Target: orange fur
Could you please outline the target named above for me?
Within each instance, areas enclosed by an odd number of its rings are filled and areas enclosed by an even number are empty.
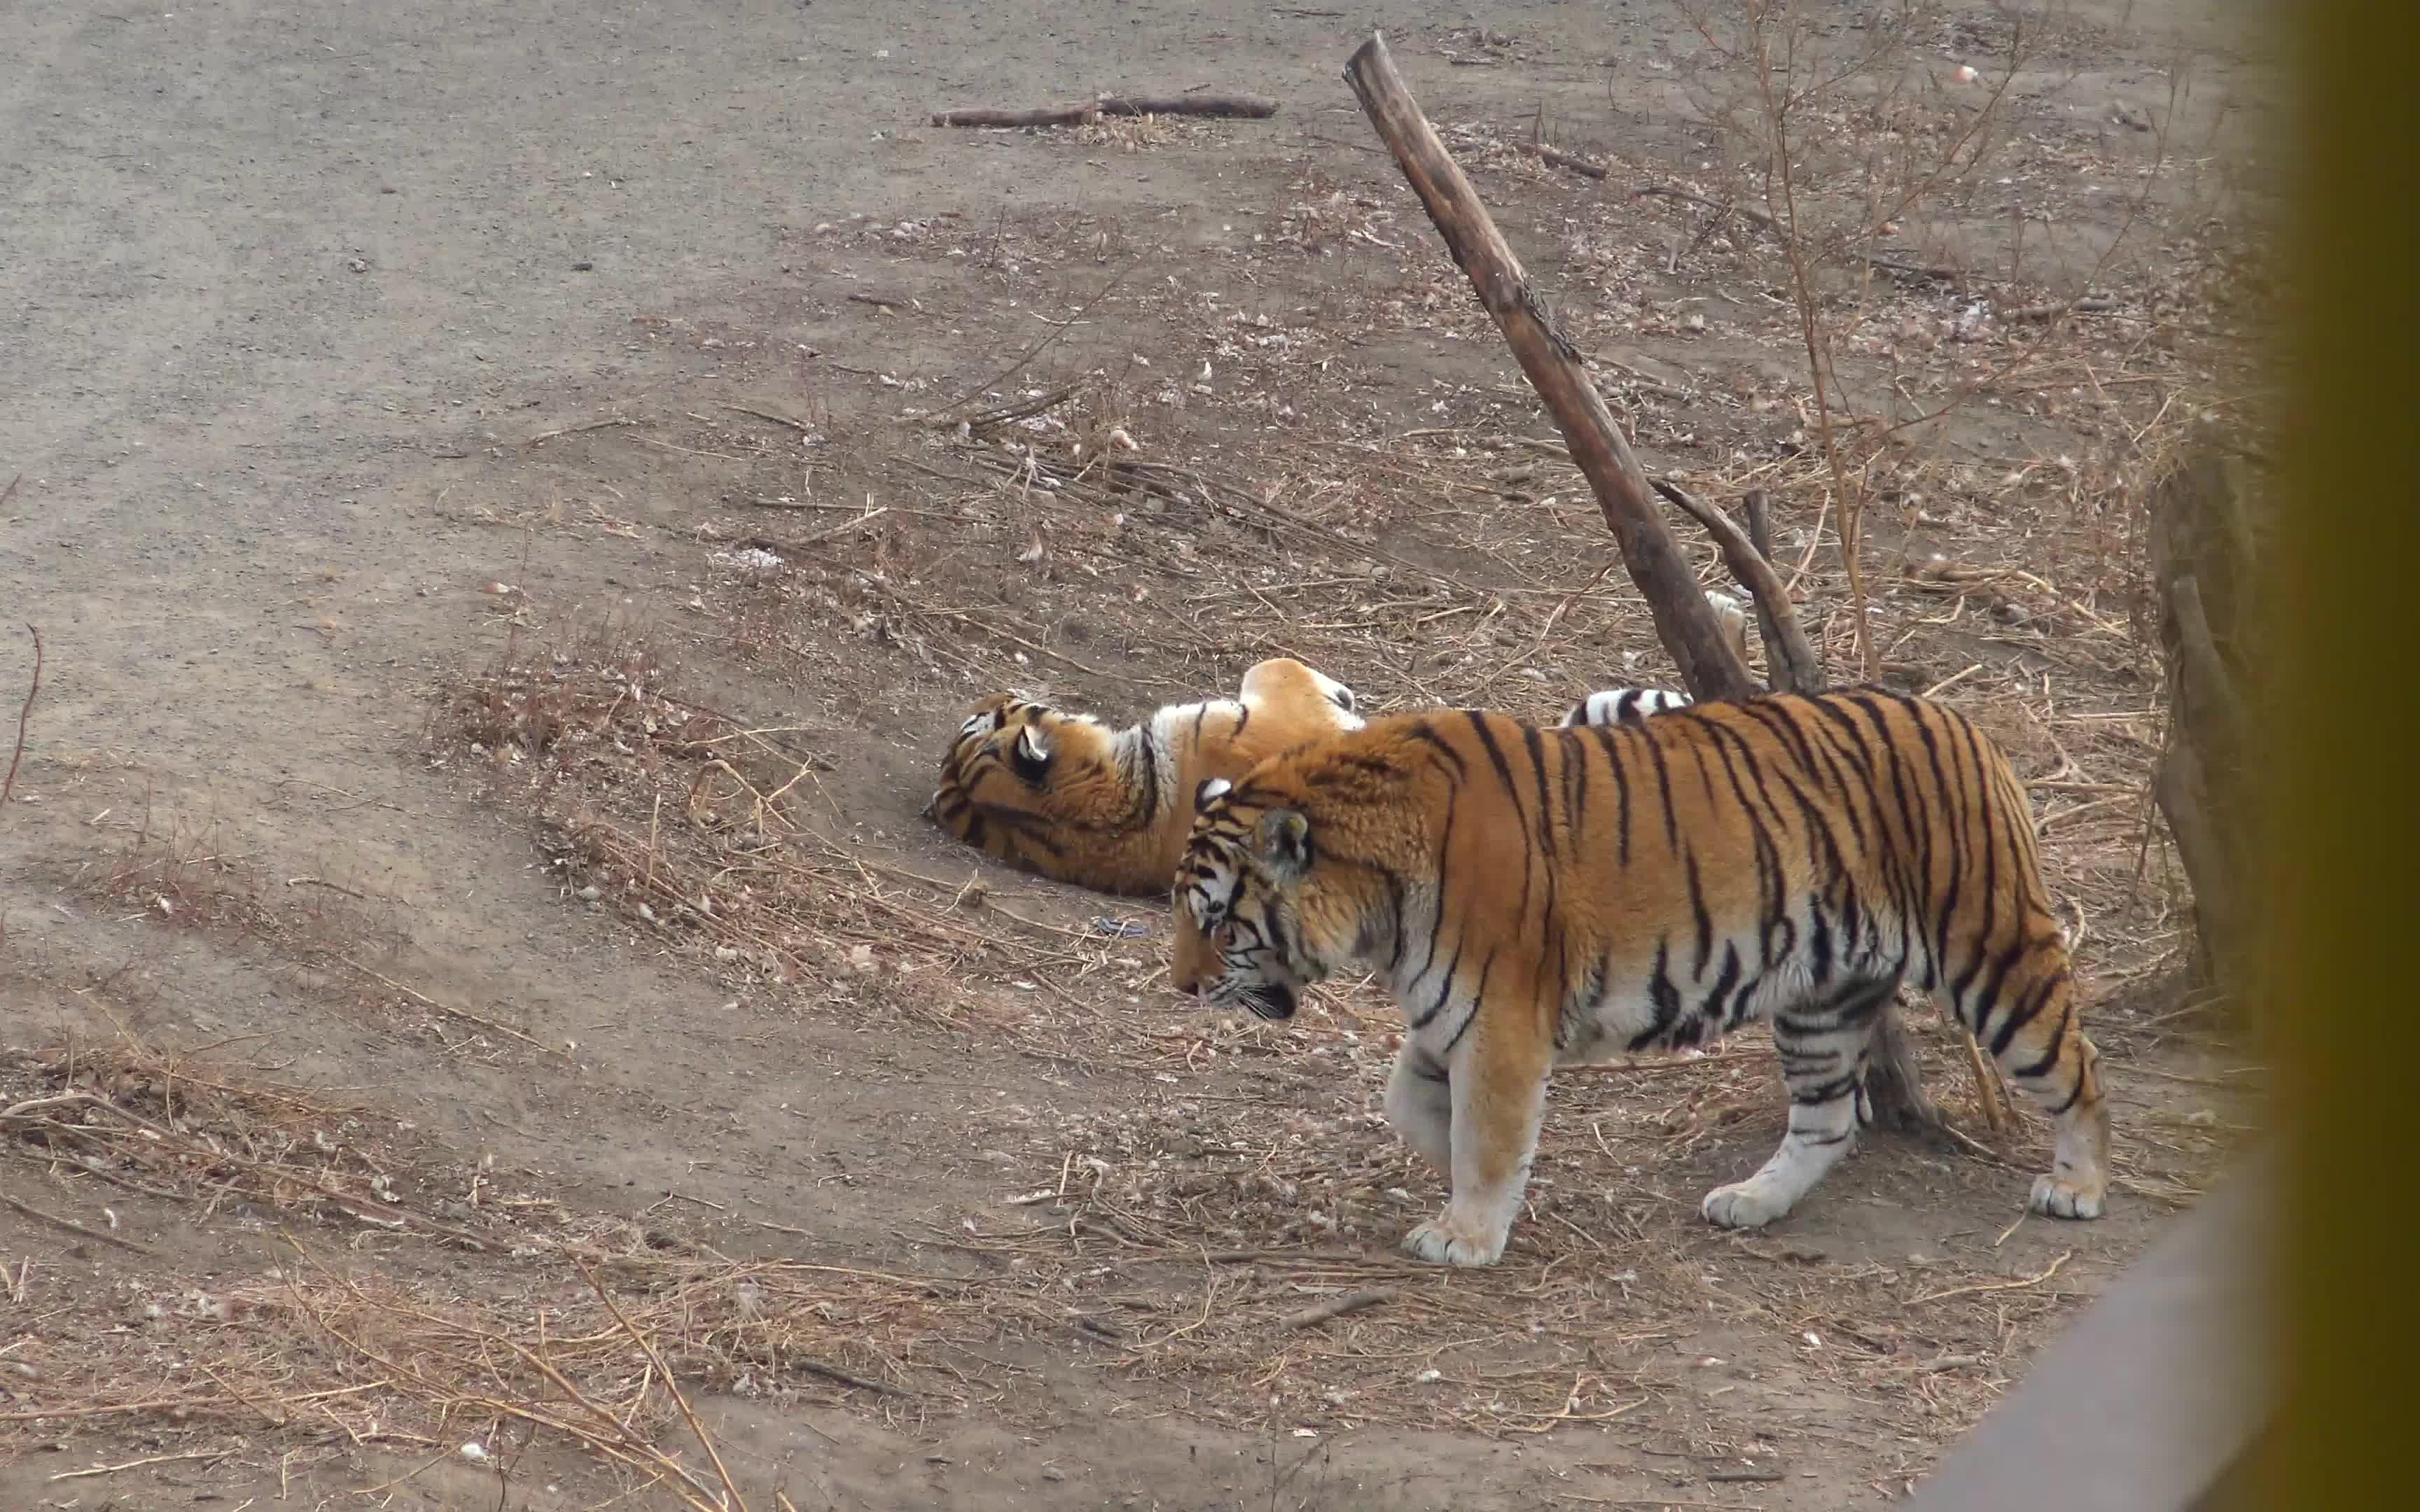
[[[1095,719],[1002,693],[985,699],[954,739],[927,812],[950,833],[1001,859],[1052,878],[1116,894],[1156,894],[1166,888],[1191,821],[1191,795],[1202,781],[1216,777],[1233,779],[1275,751],[1309,738],[1360,728],[1351,690],[1295,660],[1280,658],[1260,662],[1246,671],[1238,698],[1164,707],[1135,727],[1117,731]]]
[[[1788,1136],[1761,1171],[1707,1195],[1705,1215],[1728,1227],[1755,1227],[1787,1213],[1854,1139],[1869,1034],[1903,976],[1938,993],[2059,1128],[2055,1168],[2034,1184],[2032,1206],[2055,1217],[2098,1217],[2105,1196],[2107,1114],[2063,934],[2042,887],[2025,793],[2003,756],[1971,723],[1944,705],[1874,690],[1693,705],[1619,726],[1549,730],[1471,711],[1402,716],[1278,754],[1233,784],[1206,783],[1176,882],[1171,980],[1179,990],[1286,1017],[1300,988],[1357,962],[1373,968],[1404,1008],[1409,1031],[1386,1102],[1396,1130],[1451,1177],[1452,1200],[1406,1242],[1427,1258],[1481,1265],[1497,1257],[1521,1199],[1551,1067],[1626,1051],[1694,1046],[1757,1018],[1771,1021],[1792,1097]]]

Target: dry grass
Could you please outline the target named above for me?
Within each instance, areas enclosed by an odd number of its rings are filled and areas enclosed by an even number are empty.
[[[538,1434],[563,1435],[702,1505],[707,1481],[655,1446],[657,1434],[684,1412],[676,1382],[745,1396],[853,1393],[913,1412],[926,1395],[907,1358],[944,1316],[979,1327],[963,1282],[789,1261],[730,1261],[684,1235],[676,1216],[647,1223],[580,1217],[548,1196],[516,1189],[489,1161],[460,1162],[393,1116],[120,1036],[114,1043],[43,1053],[11,1050],[0,1063],[0,1152],[43,1174],[64,1206],[95,1182],[280,1235],[287,1259],[255,1279],[191,1286],[130,1284],[93,1319],[60,1306],[22,1327],[8,1352],[19,1376],[0,1432],[40,1442],[138,1414],[193,1435],[229,1426],[312,1440],[334,1431],[349,1443],[448,1449],[467,1439],[499,1460]],[[147,1256],[147,1247],[11,1197],[18,1211],[85,1241]],[[467,1293],[458,1265],[412,1279],[414,1256],[433,1249],[497,1261]],[[7,1283],[22,1302],[31,1261]]]
[[[542,846],[565,900],[608,909],[648,939],[696,959],[735,990],[793,1003],[810,995],[825,1005],[871,997],[931,1026],[957,1026],[974,1008],[948,984],[969,972],[1086,974],[1103,964],[1102,950],[1123,932],[1084,933],[1004,916],[978,889],[865,856],[845,839],[849,824],[821,781],[831,762],[799,743],[801,729],[745,723],[672,690],[665,669],[635,640],[619,640],[582,655],[567,650],[505,665],[460,690],[456,707],[471,758],[489,764],[499,791],[536,808]]]
[[[106,837],[101,854],[62,879],[67,889],[97,908],[115,909],[121,923],[145,919],[215,932],[224,937],[256,940],[290,959],[309,961],[377,948],[394,934],[389,902],[354,884],[340,865],[290,875],[270,875],[215,817],[158,810],[147,784],[143,798],[128,813],[110,804],[85,822]]]
[[[101,1333],[55,1314],[23,1330],[10,1354],[39,1385],[17,1388],[0,1427],[45,1443],[136,1413],[189,1437],[253,1430],[447,1452],[465,1441],[503,1462],[545,1437],[574,1440],[639,1479],[712,1503],[710,1470],[662,1446],[686,1412],[680,1390],[852,1401],[908,1421],[975,1403],[1016,1415],[1016,1350],[1074,1353],[1170,1389],[1194,1413],[1238,1425],[1334,1432],[1374,1422],[1459,1427],[1512,1438],[1639,1412],[1709,1458],[1753,1449],[1781,1430],[1704,1412],[1699,1382],[1726,1363],[1688,1352],[1691,1340],[1725,1331],[1789,1339],[1805,1380],[1883,1403],[1928,1439],[1954,1433],[1979,1412],[2071,1299],[2058,1264],[2004,1265],[1992,1245],[1884,1260],[1795,1240],[1717,1235],[1695,1220],[1693,1178],[1731,1159],[1771,1111],[1773,1072],[1753,1045],[1563,1077],[1529,1209],[1499,1269],[1452,1273],[1395,1257],[1388,1244],[1437,1194],[1370,1112],[1384,1076],[1371,1038],[1325,1012],[1284,1058],[1226,1037],[1225,1053],[1295,1073],[1250,1099],[1174,1088],[1161,1105],[1117,1105],[1032,1131],[1026,1170],[1056,1174],[1003,1196],[999,1218],[924,1240],[969,1261],[963,1274],[915,1274],[797,1260],[727,1258],[669,1216],[646,1223],[582,1218],[542,1194],[508,1190],[489,1165],[458,1161],[377,1111],[123,1040],[105,1047],[7,1057],[6,1153],[69,1187],[97,1181],[275,1230],[287,1257],[252,1279],[118,1294],[118,1327]],[[2119,1190],[2174,1203],[2215,1159],[2231,1125],[2206,1117],[2130,1139]],[[2030,1141],[1984,1168],[1883,1149],[1907,1182],[2000,1185],[2013,1221],[2024,1174],[2044,1153]],[[491,1259],[476,1282],[412,1261],[430,1249]]]

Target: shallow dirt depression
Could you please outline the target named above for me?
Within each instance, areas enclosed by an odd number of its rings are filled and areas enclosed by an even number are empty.
[[[26,75],[0,216],[13,336],[0,343],[0,612],[41,627],[46,666],[0,837],[0,1500],[10,1505],[1516,1507],[1836,1508],[1896,1496],[2208,1180],[2257,1109],[2261,1074],[2182,979],[2185,907],[2147,787],[2164,701],[2140,595],[2143,497],[2198,416],[2236,417],[2251,191],[2222,168],[2264,84],[2182,10],[1796,8],[1809,56],[1842,60],[1792,119],[1792,210],[1764,193],[1771,141],[1734,8],[1513,6],[1439,24],[1418,8],[997,5],[963,21],[788,7],[677,17],[449,3],[290,23],[244,4],[119,17],[28,3],[0,20]],[[1475,702],[1550,718],[1590,688],[1671,679],[1585,486],[1336,72],[1374,23],[1655,470],[1716,501],[1768,491],[1779,560],[1838,676],[1854,666],[1857,609],[1840,542],[1850,509],[1876,675],[1972,711],[2030,779],[2053,884],[2087,971],[2119,1129],[2111,1215],[2091,1227],[2020,1218],[2045,1127],[1988,1120],[1954,1034],[1928,1006],[1914,1020],[1955,1133],[1938,1145],[1873,1138],[1774,1230],[1743,1238],[1703,1225],[1697,1198],[1769,1153],[1784,1110],[1763,1038],[1558,1075],[1529,1203],[1497,1268],[1447,1274],[1391,1248],[1443,1196],[1376,1115],[1399,1015],[1364,986],[1322,989],[1281,1028],[1194,1012],[1166,989],[1160,904],[1084,895],[982,864],[918,817],[947,737],[977,696],[1015,687],[1116,718],[1232,687],[1251,660],[1292,654],[1353,685],[1367,709]],[[929,126],[934,110],[1059,102],[1098,91],[1270,95],[1271,119],[1145,118],[1002,131]],[[8,752],[31,641],[0,649],[0,759]]]

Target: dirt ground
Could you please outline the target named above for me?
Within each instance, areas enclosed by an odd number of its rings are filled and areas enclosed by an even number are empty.
[[[1806,104],[1808,204],[1888,203],[1993,100],[1986,167],[1906,195],[1887,257],[1807,274],[1837,348],[1835,407],[1866,482],[1868,627],[1884,680],[1962,701],[2018,757],[2094,983],[2122,1145],[2111,1215],[2089,1227],[2019,1220],[2042,1127],[1991,1129],[1949,1032],[1917,1017],[1951,1141],[1871,1140],[1785,1223],[1744,1238],[1701,1224],[1696,1196],[1768,1153],[1784,1108],[1761,1041],[1559,1078],[1532,1203],[1498,1268],[1447,1275],[1398,1258],[1392,1241],[1442,1196],[1374,1118],[1394,1011],[1365,989],[1326,991],[1285,1027],[1204,1019],[1159,980],[1160,906],[1043,885],[978,861],[919,817],[946,738],[976,696],[1015,686],[1121,717],[1232,686],[1253,658],[1299,654],[1383,708],[1478,702],[1549,717],[1589,688],[1671,677],[1585,488],[1337,72],[1374,25],[1658,471],[1722,499],[1769,489],[1778,550],[1837,668],[1856,645],[1793,269],[1723,201],[1749,74],[1670,5],[1069,6],[428,4],[311,8],[206,0],[166,12],[21,0],[0,15],[10,71],[0,190],[0,621],[39,626],[45,659],[0,843],[1,1503],[20,1506],[674,1506],[728,1474],[752,1507],[1843,1507],[1897,1496],[2209,1178],[2259,1080],[2181,984],[2183,918],[2142,784],[2159,740],[2159,668],[2134,604],[2142,493],[2191,412],[2230,419],[2219,264],[2244,210],[2232,169],[2265,81],[2197,8],[2076,4],[2028,21],[1955,6],[1881,56],[1890,8],[1807,5],[1809,46],[1861,64]],[[1200,88],[1274,96],[1277,116],[984,132],[929,126],[933,109]],[[33,658],[14,627],[0,655],[0,759]],[[1611,169],[1602,180],[1539,162],[1532,131]],[[1370,1306],[1307,1324],[1302,1310],[1373,1288]]]

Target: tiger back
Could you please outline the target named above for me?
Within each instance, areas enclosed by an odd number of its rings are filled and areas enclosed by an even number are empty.
[[[1944,705],[1876,689],[1689,705],[1633,722],[1548,730],[1470,710],[1396,717],[1273,757],[1233,783],[1208,782],[1175,880],[1171,979],[1179,990],[1279,1019],[1293,1013],[1302,987],[1357,963],[1373,969],[1405,1011],[1407,1032],[1385,1097],[1389,1123],[1451,1180],[1447,1209],[1406,1237],[1407,1248],[1430,1260],[1485,1265],[1498,1257],[1521,1201],[1551,1068],[1608,1053],[1694,1047],[1757,1019],[1770,1023],[1790,1096],[1786,1135],[1760,1171],[1706,1194],[1703,1215],[1727,1227],[1757,1227],[1786,1213],[1851,1147],[1870,1031],[1903,978],[1936,992],[2058,1129],[2053,1169],[2034,1182],[2029,1205],[2053,1217],[2097,1218],[2104,1205],[2108,1124],[2095,1049],[2082,1032],[2071,961],[2040,872],[2028,801],[2008,761],[1971,722]]]
[[[1002,693],[985,698],[960,728],[942,762],[940,782],[925,812],[955,837],[1003,861],[1047,877],[1110,893],[1149,896],[1165,890],[1192,818],[1190,795],[1204,779],[1237,777],[1265,756],[1300,741],[1361,728],[1351,688],[1292,658],[1262,660],[1247,671],[1237,698],[1162,707],[1137,726],[1117,730],[1094,717]]]

